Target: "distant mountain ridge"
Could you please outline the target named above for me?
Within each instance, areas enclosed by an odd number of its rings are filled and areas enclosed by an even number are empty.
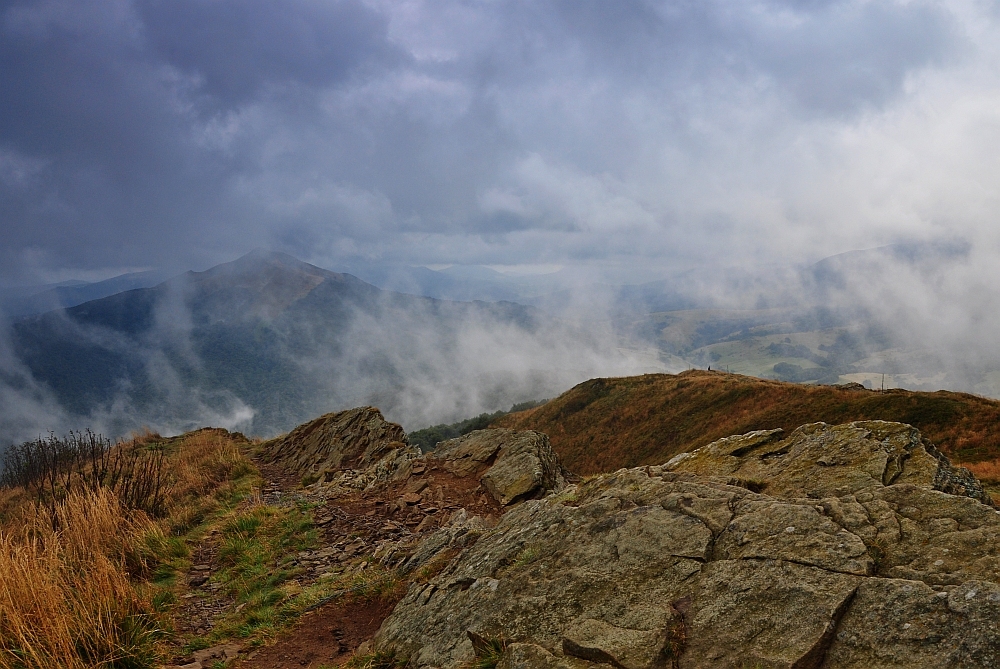
[[[73,307],[88,301],[99,299],[125,291],[155,286],[170,277],[174,273],[164,270],[148,270],[148,271],[128,273],[97,282],[72,281],[52,286],[40,286],[33,289],[21,289],[14,291],[3,300],[0,309],[9,319],[16,319],[57,309]]]
[[[25,318],[13,325],[12,348],[37,381],[48,387],[72,416],[90,417],[119,431],[147,424],[185,429],[210,422],[266,435],[286,430],[312,416],[349,405],[369,403],[416,421],[437,422],[555,392],[597,370],[575,365],[574,349],[595,355],[601,346],[588,333],[565,326],[530,307],[507,302],[453,302],[384,291],[349,274],[328,271],[279,253],[259,251],[202,272],[189,272],[149,288],[130,290],[69,308]],[[568,346],[565,356],[546,356],[546,347]],[[519,351],[532,361],[501,362]]]

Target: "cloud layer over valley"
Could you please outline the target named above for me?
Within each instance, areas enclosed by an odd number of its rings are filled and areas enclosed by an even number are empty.
[[[0,383],[5,401],[0,443],[28,439],[48,429],[62,430],[88,426],[117,436],[144,426],[169,434],[210,424],[264,436],[276,434],[322,413],[372,403],[409,429],[509,406],[516,402],[552,396],[581,381],[599,374],[631,374],[665,369],[654,352],[622,348],[608,324],[592,323],[585,328],[514,303],[448,302],[383,291],[348,275],[327,272],[280,254],[257,252],[206,272],[184,274],[153,288],[130,291],[75,307],[22,319],[14,324],[3,367],[11,370]]]

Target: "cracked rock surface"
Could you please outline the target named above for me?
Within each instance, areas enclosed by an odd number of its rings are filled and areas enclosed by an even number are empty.
[[[281,463],[287,470],[299,476],[306,475],[321,477],[343,470],[362,470],[377,462],[381,458],[392,451],[410,451],[414,454],[419,452],[414,448],[408,450],[406,436],[401,426],[384,420],[379,410],[373,407],[360,407],[344,411],[327,414],[299,426],[287,434],[268,441],[263,445],[268,460]]]
[[[498,667],[618,668],[779,667],[802,669],[825,667],[1000,667],[1000,516],[978,482],[965,470],[955,468],[910,426],[874,421],[835,426],[813,423],[790,433],[760,432],[724,439],[661,466],[624,469],[560,488],[539,500],[513,501],[494,527],[478,526],[456,545],[457,524],[429,534],[417,551],[423,563],[448,546],[456,554],[429,582],[415,582],[372,641],[375,648],[396,650],[416,667],[457,668],[474,658],[472,638],[502,638],[509,641]],[[485,455],[475,467],[485,466],[493,455]]]

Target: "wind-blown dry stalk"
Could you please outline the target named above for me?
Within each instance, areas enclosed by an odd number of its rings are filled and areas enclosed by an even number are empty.
[[[125,661],[132,666],[151,664],[155,656],[153,645],[156,629],[152,622],[150,601],[135,588],[129,574],[145,569],[151,542],[163,537],[143,513],[125,509],[113,493],[103,489],[72,494],[54,508],[55,519],[49,517],[50,510],[37,509],[19,534],[0,533],[0,669],[23,669],[104,667]]]

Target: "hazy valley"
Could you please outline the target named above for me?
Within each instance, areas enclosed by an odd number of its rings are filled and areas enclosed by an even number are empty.
[[[326,271],[279,254],[256,253],[201,273],[187,273],[150,288],[135,289],[68,308],[16,320],[11,328],[10,351],[19,364],[10,368],[7,389],[31,389],[51,399],[57,410],[39,409],[37,415],[4,416],[5,440],[30,437],[30,430],[67,429],[83,424],[117,435],[147,425],[162,431],[181,431],[205,424],[220,425],[259,435],[273,435],[327,410],[373,403],[412,427],[458,418],[527,399],[551,396],[594,373],[642,371],[641,363],[619,351],[614,335],[606,325],[583,327],[533,308],[508,302],[453,302],[381,290],[352,276]]]
[[[861,289],[889,272],[940,276],[964,251],[932,247],[895,247],[834,257],[800,270],[761,274],[731,273],[713,280],[688,274],[644,284],[578,283],[580,277],[562,272],[515,278],[486,269],[363,271],[383,283],[382,289],[348,274],[327,271],[281,254],[258,252],[203,272],[182,273],[162,282],[81,302],[87,296],[159,279],[163,273],[146,272],[96,284],[54,289],[8,302],[10,329],[3,348],[7,361],[0,387],[10,408],[0,419],[4,443],[47,432],[89,426],[117,436],[146,425],[169,434],[209,423],[268,437],[322,412],[362,404],[376,405],[411,430],[508,408],[515,403],[552,397],[586,378],[700,368],[809,384],[859,383],[869,388],[945,389],[997,396],[1000,367],[974,343],[934,335],[935,324],[917,309],[881,308]],[[68,306],[36,314],[21,314],[28,303],[50,306],[55,289]],[[487,300],[499,296],[517,297],[526,303]],[[440,299],[441,294],[474,300]]]

